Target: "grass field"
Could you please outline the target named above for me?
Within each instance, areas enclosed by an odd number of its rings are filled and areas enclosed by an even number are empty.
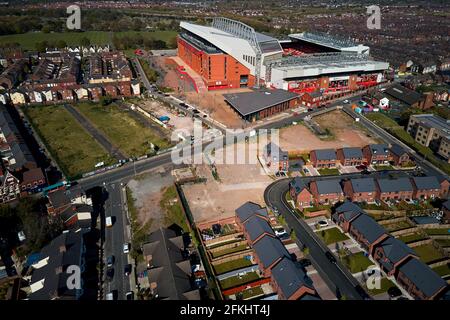
[[[136,157],[151,153],[150,142],[162,149],[169,147],[169,142],[162,137],[152,129],[146,126],[131,116],[128,111],[120,108],[114,104],[107,106],[102,106],[97,104],[87,103],[80,103],[75,106],[100,130],[107,136],[109,140],[123,152],[131,157]]]
[[[185,215],[180,202],[178,199],[177,193],[175,185],[172,185],[165,190],[162,196],[160,203],[161,208],[165,210],[166,214],[164,223],[168,226],[175,224],[182,228],[185,232],[189,232],[186,215]]]
[[[0,44],[9,43],[19,43],[23,49],[34,50],[36,42],[49,41],[54,41],[63,40],[70,46],[80,45],[81,39],[85,37],[90,39],[91,44],[100,45],[111,44],[114,33],[119,37],[135,35],[139,33],[145,38],[151,38],[155,40],[161,40],[167,43],[169,42],[171,38],[175,37],[177,33],[176,31],[163,31],[145,32],[131,31],[111,33],[104,31],[88,31],[86,32],[75,32],[53,33],[34,32],[22,34],[6,35],[0,36]]]
[[[40,106],[38,107],[25,107],[24,111],[39,135],[56,161],[67,176],[74,177],[80,174],[94,170],[94,165],[102,161],[108,164],[116,162],[81,126],[62,106]]]
[[[242,251],[247,249],[249,247],[245,244],[241,244],[243,245],[240,245],[222,250],[219,251],[211,252],[213,258],[217,258],[225,255]]]
[[[444,257],[440,251],[439,251],[430,244],[426,244],[424,245],[418,246],[413,248],[413,249],[418,255],[421,260],[425,263],[429,263],[443,258]]]
[[[348,267],[351,272],[351,273],[355,273],[360,272],[366,270],[369,266],[374,265],[372,261],[370,260],[365,256],[364,256],[363,252],[360,252],[346,256],[342,258],[343,263]]]
[[[349,239],[346,235],[342,233],[339,229],[335,227],[336,228],[332,228],[324,230],[320,230],[316,232],[320,238],[324,241],[326,245],[330,245],[331,244]]]
[[[214,270],[217,275],[225,273],[230,271],[239,269],[253,265],[251,264],[253,263],[249,260],[244,258],[240,258],[238,259],[219,264],[213,266]]]

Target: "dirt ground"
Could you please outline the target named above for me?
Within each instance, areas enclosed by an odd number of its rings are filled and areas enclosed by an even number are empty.
[[[347,115],[340,111],[334,111],[313,118],[323,129],[328,128],[335,137],[329,140],[322,140],[312,133],[308,128],[301,124],[295,125],[280,129],[280,144],[283,149],[290,151],[298,150],[299,151],[309,151],[315,149],[350,147],[362,147],[368,144],[377,142],[375,138],[369,137],[365,131],[360,127]]]
[[[193,215],[196,222],[203,222],[226,218],[235,215],[235,209],[248,201],[252,201],[261,205],[265,206],[263,195],[265,189],[273,180],[264,174],[259,163],[255,164],[256,159],[253,164],[217,164],[217,170],[220,181],[215,180],[212,174],[211,169],[207,164],[197,166],[197,175],[208,178],[205,184],[184,185],[183,189],[188,200]]]
[[[138,220],[140,225],[144,225],[150,219],[154,220],[151,225],[150,232],[155,230],[164,225],[164,212],[160,206],[160,202],[162,198],[162,190],[166,187],[170,186],[174,181],[170,171],[160,170],[143,174],[129,181],[128,186],[131,189],[133,197],[135,200],[135,205],[138,211]]]

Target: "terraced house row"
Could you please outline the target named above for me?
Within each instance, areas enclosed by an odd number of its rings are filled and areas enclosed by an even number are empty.
[[[393,237],[380,225],[362,209],[357,205],[351,202],[346,202],[337,208],[332,218],[343,230],[351,235],[372,257],[377,263],[382,271],[388,276],[394,277],[399,285],[403,287],[414,299],[421,300],[429,300],[440,299],[447,293],[449,288],[447,282],[444,280],[427,265],[418,259],[416,252],[401,241]]]
[[[249,244],[255,252],[254,256],[264,277],[271,279],[271,285],[279,300],[319,300],[311,280],[302,269],[297,266],[284,245],[276,236],[270,224],[267,209],[251,202],[247,202],[236,210],[236,221],[242,230]]]
[[[291,198],[295,201],[297,208],[302,209],[316,205],[327,204],[333,204],[346,199],[356,202],[363,202],[372,203],[380,200],[384,202],[394,200],[430,199],[439,197],[444,198],[448,196],[450,184],[448,180],[431,176],[422,177],[389,179],[360,178],[340,180],[341,179],[323,180],[314,180],[307,183],[300,177],[296,177],[290,182],[289,187]]]

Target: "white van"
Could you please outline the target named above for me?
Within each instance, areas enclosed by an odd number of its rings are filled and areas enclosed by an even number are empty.
[[[113,223],[112,222],[112,217],[110,216],[108,217],[106,217],[106,226],[108,227],[112,227]]]

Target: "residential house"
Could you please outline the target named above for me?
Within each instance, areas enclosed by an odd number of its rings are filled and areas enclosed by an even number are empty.
[[[311,280],[303,270],[296,266],[294,262],[288,258],[284,257],[281,261],[276,264],[272,269],[271,276],[271,283],[274,291],[277,292],[279,300],[297,300],[309,295],[317,297],[316,293]]]
[[[314,150],[310,152],[310,160],[315,168],[336,168],[338,161],[337,159],[335,150],[331,149],[320,149],[318,150]]]
[[[376,198],[377,190],[376,184],[374,179],[370,178],[360,178],[358,179],[351,179],[343,181],[343,188],[345,196],[349,198],[352,202],[364,202],[371,203],[375,202]]]
[[[440,175],[439,180],[441,187],[441,189],[440,198],[444,199],[448,198],[449,194],[450,186],[450,182],[445,178],[441,176]]]
[[[432,199],[438,197],[441,193],[441,186],[438,180],[435,176],[425,176],[423,177],[415,177],[411,178],[413,186],[413,199]]]
[[[387,179],[377,179],[377,199],[384,201],[397,200],[404,200],[413,199],[413,194],[414,190],[411,182],[409,178]]]
[[[288,172],[289,168],[289,159],[288,152],[282,150],[275,143],[271,142],[272,143],[267,144],[265,148],[264,147],[263,157],[268,167],[270,167],[276,172]]]
[[[294,201],[297,207],[302,210],[307,207],[311,207],[314,202],[314,198],[307,185],[301,177],[295,177],[289,184],[289,188],[291,197]]]
[[[253,245],[267,235],[270,236],[275,237],[275,234],[273,230],[267,220],[257,215],[253,215],[243,224],[244,226],[243,232],[250,245],[254,246]]]
[[[286,248],[280,240],[271,236],[265,235],[257,242],[253,246],[255,253],[255,259],[260,267],[265,277],[269,277],[271,275],[271,271],[274,266],[284,258],[290,259],[290,255]]]
[[[85,267],[85,253],[86,251],[82,233],[69,231],[63,233],[51,241],[51,243],[44,247],[39,254],[39,260],[31,266],[32,270],[30,284],[30,291],[29,300],[79,300],[83,295],[83,287],[84,281],[80,281],[82,288],[74,288],[67,286],[67,281],[74,272],[68,272],[68,267],[78,266],[82,272],[82,278]]]
[[[22,192],[28,192],[36,190],[42,187],[46,184],[46,180],[43,173],[41,168],[35,168],[30,170],[23,172],[22,176],[22,180],[20,186]]]
[[[185,258],[186,249],[182,236],[178,236],[172,229],[161,228],[149,235],[149,241],[142,246],[143,255],[147,265],[146,275],[150,284],[150,289],[154,298],[160,300],[200,300],[200,295],[199,291],[195,286],[193,280],[192,267],[189,258]]]
[[[344,200],[344,194],[341,187],[339,180],[324,180],[322,181],[312,181],[310,184],[310,190],[314,197],[315,204],[333,204],[338,202]]]
[[[398,268],[398,274],[396,278],[397,282],[413,297],[417,300],[433,300],[437,299],[448,290],[448,283],[444,280],[426,264],[417,259],[410,259]]]
[[[237,219],[236,221],[239,226],[240,226],[242,230],[244,226],[244,223],[248,221],[252,216],[256,215],[263,219],[269,221],[268,212],[266,208],[263,208],[259,205],[252,202],[247,202],[235,210],[236,215]]]
[[[407,246],[404,242],[397,239],[395,237],[389,236],[379,243],[375,248],[373,253],[373,257],[375,261],[379,264],[381,268],[388,276],[392,276],[397,275],[398,269],[400,265],[410,258],[417,258],[417,255],[414,250]]]
[[[398,84],[393,84],[383,92],[386,94],[406,107],[417,108],[424,109],[422,110],[428,109],[434,105],[433,100],[432,102],[432,97],[421,94],[415,91],[409,89]]]
[[[2,169],[0,172],[0,203],[5,203],[14,200],[18,198],[20,194],[20,180],[7,170],[4,173]]]
[[[356,147],[347,147],[345,148],[341,148],[337,150],[336,155],[337,153],[337,158],[343,166],[355,166],[362,165],[365,161],[363,154],[361,149]]]
[[[398,144],[393,144],[389,150],[390,154],[390,156],[395,166],[403,166],[408,165],[412,161],[410,156],[408,152]]]
[[[372,144],[365,146],[363,149],[364,158],[367,159],[367,163],[371,165],[385,165],[389,164],[390,159],[391,159],[389,150],[389,146],[386,144]]]
[[[316,91],[312,92],[307,92],[303,94],[302,95],[300,99],[301,99],[301,104],[307,108],[310,108],[317,107],[321,104],[324,99],[323,93],[319,91]]]
[[[88,89],[91,97],[93,101],[100,101],[100,99],[103,95],[103,88],[100,86],[89,86]]]

